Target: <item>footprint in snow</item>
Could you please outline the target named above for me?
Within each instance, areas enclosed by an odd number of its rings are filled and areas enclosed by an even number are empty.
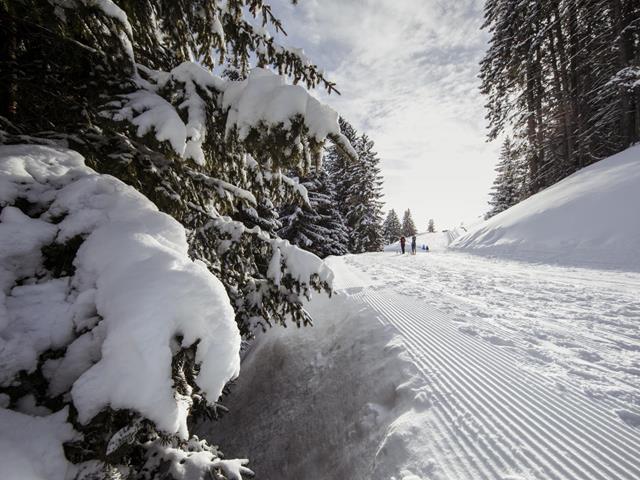
[[[578,350],[577,352],[577,356],[583,360],[590,362],[597,362],[603,359],[602,358],[598,353],[592,351],[584,350]]]
[[[615,412],[623,422],[632,427],[640,428],[640,414],[624,409],[615,410]]]
[[[482,337],[485,340],[494,345],[499,346],[513,346],[515,345],[513,341],[506,339],[500,337],[495,335],[491,335]]]
[[[464,326],[457,327],[460,332],[468,334],[468,335],[477,336],[479,332],[476,328],[468,325],[464,325]]]

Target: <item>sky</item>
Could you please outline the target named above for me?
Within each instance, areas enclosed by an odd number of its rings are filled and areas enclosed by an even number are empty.
[[[483,98],[479,92],[478,64],[484,53],[488,36],[480,30],[484,0],[302,0],[294,7],[289,0],[272,0],[273,11],[282,21],[288,36],[283,41],[287,46],[301,47],[312,61],[322,68],[329,79],[336,82],[341,94],[328,96],[319,90],[314,93],[339,112],[360,132],[365,132],[373,139],[380,158],[384,184],[385,215],[392,207],[400,216],[409,207],[419,231],[426,230],[428,219],[433,218],[438,229],[455,227],[464,221],[466,225],[485,213],[499,147],[496,143],[486,143],[486,125]]]

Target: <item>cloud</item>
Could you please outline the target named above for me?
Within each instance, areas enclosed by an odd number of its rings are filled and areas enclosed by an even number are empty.
[[[497,155],[497,146],[485,144],[484,100],[479,93],[478,64],[486,47],[486,34],[481,31],[483,0],[438,1],[434,0],[304,0],[294,7],[287,0],[276,0],[273,4],[274,12],[282,18],[289,35],[284,43],[304,48],[309,57],[324,69],[328,77],[337,82],[341,96],[318,94],[360,130],[366,131],[375,142],[382,161],[387,207],[400,211],[411,208],[418,226],[425,229],[428,218],[434,218],[442,228],[485,213],[487,196],[493,177],[493,170]]]

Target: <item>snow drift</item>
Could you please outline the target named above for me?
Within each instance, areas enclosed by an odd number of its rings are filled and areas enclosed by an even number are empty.
[[[414,464],[423,460],[411,450],[425,440],[411,441],[412,429],[426,407],[423,386],[415,377],[417,371],[405,353],[405,349],[389,327],[376,320],[376,313],[349,296],[340,294],[330,300],[323,296],[315,298],[307,305],[317,323],[313,328],[273,328],[259,338],[245,357],[242,374],[224,402],[232,411],[220,421],[202,423],[195,431],[218,443],[223,441],[228,452],[250,458],[253,469],[264,479],[284,478],[369,480],[374,479],[411,480]]]
[[[450,247],[480,254],[503,256],[518,260],[633,271],[640,271],[640,215],[637,210],[640,200],[640,144],[579,171],[550,187],[473,228],[469,233],[457,239]]]

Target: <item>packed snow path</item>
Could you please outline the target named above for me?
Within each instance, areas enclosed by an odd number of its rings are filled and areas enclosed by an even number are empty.
[[[640,386],[640,275],[573,269],[490,260],[458,253],[423,254],[414,257],[385,253],[335,259],[331,265],[337,272],[338,287],[379,312],[381,319],[396,328],[425,381],[430,413],[427,430],[416,431],[416,435],[429,437],[434,463],[443,478],[453,479],[502,478],[575,479],[640,479],[640,417],[637,409]]]
[[[589,480],[636,480],[640,478],[640,274],[558,267],[491,259],[448,251],[442,251],[409,256],[392,252],[346,256],[327,260],[335,272],[338,294],[331,300],[319,295],[307,305],[316,325],[312,328],[271,328],[254,343],[241,367],[242,374],[223,401],[233,414],[202,425],[198,432],[225,446],[229,455],[250,458],[252,467],[262,479],[439,480],[539,480],[562,479]]]

